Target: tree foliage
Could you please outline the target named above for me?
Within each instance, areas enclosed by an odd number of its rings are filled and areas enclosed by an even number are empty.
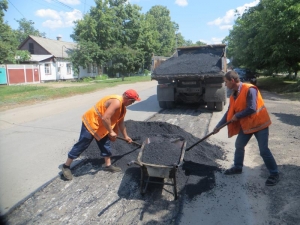
[[[112,74],[121,73],[123,75],[136,72],[142,69],[150,69],[152,55],[167,56],[171,56],[174,52],[177,46],[187,46],[187,42],[181,34],[175,32],[180,29],[177,23],[171,21],[170,12],[165,6],[154,6],[145,14],[141,14],[141,7],[130,3],[126,0],[95,0],[96,6],[91,8],[84,18],[75,22],[74,32],[71,36],[78,44],[78,48],[73,52],[72,61],[74,65],[79,66],[87,67],[89,63],[95,62],[100,66],[108,69]]]
[[[18,63],[30,59],[30,52],[23,50],[17,50],[18,46],[30,35],[41,36],[45,36],[45,34],[40,32],[33,27],[34,22],[30,20],[29,21],[24,18],[20,20],[16,20],[19,24],[19,28],[16,30],[10,29],[12,28],[3,21],[4,13],[8,8],[7,0],[0,0],[0,64],[11,63]]]
[[[14,31],[20,45],[29,35],[31,35],[41,37],[45,37],[46,35],[45,33],[41,32],[37,29],[35,29],[34,24],[35,23],[31,20],[27,20],[26,18],[23,18],[19,20],[15,20],[19,23],[19,25],[18,29]]]
[[[4,22],[3,18],[4,16],[4,12],[7,10],[8,6],[8,2],[5,0],[0,0],[0,64],[8,63],[12,63],[15,62],[15,55],[16,49],[18,45],[17,41],[14,35],[13,31],[10,27],[10,26],[5,23]]]
[[[255,69],[265,70],[273,72],[289,72],[293,71],[296,75],[300,67],[300,2],[296,0],[261,0],[257,6],[250,8],[242,15],[238,17],[229,35],[223,40],[228,46],[228,56],[233,59],[232,63],[236,66],[243,66]]]

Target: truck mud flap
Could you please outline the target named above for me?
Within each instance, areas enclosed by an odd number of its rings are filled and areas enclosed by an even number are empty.
[[[175,101],[174,91],[174,87],[170,85],[165,84],[161,84],[157,86],[157,100],[160,101]]]
[[[226,88],[224,84],[220,87],[208,86],[207,85],[204,97],[204,101],[207,102],[226,102]]]

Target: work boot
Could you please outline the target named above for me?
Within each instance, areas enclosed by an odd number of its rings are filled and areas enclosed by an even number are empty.
[[[232,168],[225,170],[224,174],[227,175],[241,174],[242,173],[242,169],[240,168],[232,167]]]
[[[73,176],[72,174],[69,166],[63,165],[62,169],[62,173],[65,178],[65,179],[70,180],[72,180]]]
[[[112,165],[108,166],[103,165],[103,170],[106,171],[114,173],[117,172],[121,172],[122,171],[120,167],[116,167]]]
[[[275,186],[279,181],[279,175],[277,174],[273,175],[270,175],[266,181],[266,183],[265,181],[266,186]]]

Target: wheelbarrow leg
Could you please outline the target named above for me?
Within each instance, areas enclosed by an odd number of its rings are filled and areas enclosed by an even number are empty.
[[[140,191],[141,195],[144,195],[144,190],[143,192],[144,187],[143,189],[144,183],[144,172],[142,166],[141,169],[141,174],[140,187]]]
[[[150,178],[151,177],[147,177],[147,181],[145,181],[145,173],[143,167],[141,167],[141,176],[140,187],[140,191],[141,195],[144,195],[148,186]]]
[[[174,196],[174,200],[177,200],[178,196],[177,189],[177,185],[176,176],[174,176],[173,180],[173,184]]]

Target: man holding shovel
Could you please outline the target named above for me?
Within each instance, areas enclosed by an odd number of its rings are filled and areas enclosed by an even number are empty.
[[[110,141],[116,141],[118,130],[120,130],[125,140],[129,143],[133,141],[128,135],[124,123],[124,119],[126,112],[126,107],[132,104],[136,101],[140,101],[139,96],[135,90],[130,89],[125,91],[122,96],[118,95],[110,95],[103,98],[87,111],[82,117],[82,126],[79,139],[68,154],[68,158],[62,168],[62,174],[67,180],[71,180],[73,177],[70,168],[72,161],[80,156],[81,153],[86,150],[94,138],[101,152],[101,156],[105,158],[105,164],[103,168],[106,171],[113,172],[117,172],[121,171],[121,168],[111,165],[111,161],[110,158],[112,154],[110,148]]]
[[[242,172],[245,151],[245,147],[253,135],[254,135],[257,140],[261,156],[270,174],[265,184],[268,186],[273,186],[277,184],[279,180],[278,168],[275,160],[268,146],[269,131],[268,127],[272,124],[270,118],[261,95],[256,86],[240,82],[238,74],[234,71],[230,71],[225,74],[224,81],[227,88],[233,91],[230,98],[229,108],[221,120],[213,131],[215,133],[219,132],[220,125],[224,124],[228,121],[232,121],[228,125],[228,134],[229,138],[238,134],[235,144],[234,166],[223,173],[226,175],[241,174]]]

